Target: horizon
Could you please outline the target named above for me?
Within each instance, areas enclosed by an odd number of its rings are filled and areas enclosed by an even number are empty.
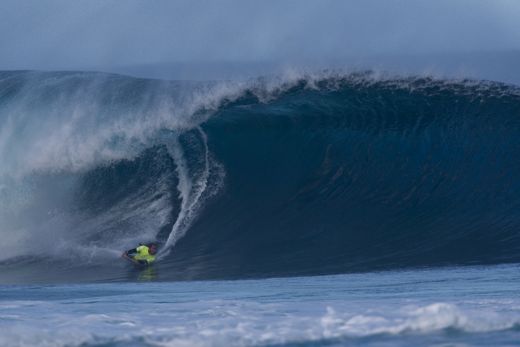
[[[520,67],[506,55],[520,53],[520,3],[508,0],[490,2],[465,0],[451,1],[367,1],[362,3],[329,0],[324,2],[270,1],[259,3],[245,3],[233,1],[211,2],[127,1],[123,7],[116,1],[83,1],[71,3],[57,0],[43,2],[6,0],[0,6],[0,70],[25,70],[130,72],[142,77],[194,79],[201,80],[251,77],[258,72],[265,73],[279,72],[281,68],[307,68],[386,69],[406,73],[437,72],[440,76],[451,75],[489,79],[520,84]],[[164,64],[196,66],[190,72],[172,71],[157,69]],[[464,61],[497,54],[497,60],[488,67],[485,61]],[[230,63],[249,65],[250,70],[243,66],[229,67]],[[204,74],[196,70],[203,66]]]

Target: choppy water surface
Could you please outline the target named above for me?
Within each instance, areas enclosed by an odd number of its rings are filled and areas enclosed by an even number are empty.
[[[437,269],[327,276],[231,281],[153,282],[153,274],[144,274],[141,283],[132,283],[24,286],[0,286],[0,345],[5,346],[318,346],[495,346],[520,346],[520,267],[516,265],[498,266]]]

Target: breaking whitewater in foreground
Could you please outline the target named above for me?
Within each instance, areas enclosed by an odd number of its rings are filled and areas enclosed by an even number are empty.
[[[519,266],[503,266],[451,268],[435,270],[372,273],[328,276],[267,279],[261,280],[162,282],[0,287],[0,345],[5,346],[66,346],[70,347],[113,346],[378,346],[518,346],[520,331]]]

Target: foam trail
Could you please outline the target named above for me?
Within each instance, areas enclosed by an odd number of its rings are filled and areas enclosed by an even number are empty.
[[[207,142],[207,137],[202,128],[196,127],[202,141],[204,147],[203,170],[199,177],[194,183],[190,177],[189,170],[178,135],[173,145],[168,145],[167,148],[175,163],[179,181],[177,188],[180,194],[181,200],[181,209],[163,248],[164,250],[161,256],[167,255],[172,247],[176,244],[178,240],[184,236],[187,230],[196,216],[196,212],[200,206],[201,199],[208,186],[208,182],[210,174],[210,159],[209,150]],[[197,175],[193,174],[194,179]]]

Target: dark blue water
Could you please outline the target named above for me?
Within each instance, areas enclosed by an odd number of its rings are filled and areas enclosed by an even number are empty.
[[[133,247],[139,242],[160,241],[163,251],[159,265],[162,279],[240,278],[340,273],[423,266],[508,263],[520,261],[520,160],[520,93],[517,87],[485,81],[457,81],[415,77],[401,78],[380,77],[367,73],[345,75],[328,73],[220,83],[170,82],[94,73],[3,72],[0,76],[0,198],[0,231],[8,249],[2,256],[3,282],[110,280],[133,279],[116,258],[122,250]]]
[[[88,346],[420,346],[518,346],[520,315],[518,265],[520,252],[520,90],[514,86],[486,81],[443,80],[423,77],[396,77],[325,72],[224,82],[182,82],[139,79],[97,72],[0,72],[0,346]],[[138,270],[120,258],[121,252],[147,241],[158,241],[161,251],[154,266]]]

